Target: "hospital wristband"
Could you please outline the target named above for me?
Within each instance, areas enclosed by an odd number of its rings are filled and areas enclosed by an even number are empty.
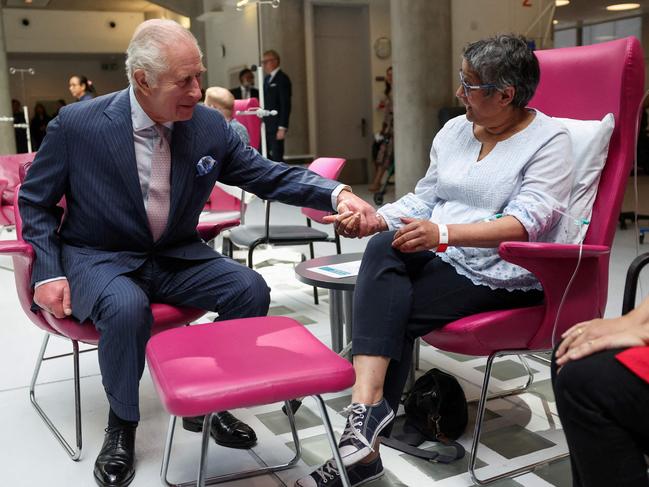
[[[448,247],[449,238],[448,227],[444,224],[438,223],[439,243],[435,251],[435,252],[440,253],[445,252]]]

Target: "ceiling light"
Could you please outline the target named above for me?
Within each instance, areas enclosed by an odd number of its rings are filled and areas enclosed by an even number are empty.
[[[556,7],[560,7],[568,5],[571,2],[568,0],[555,0],[555,5]]]
[[[606,10],[611,11],[622,11],[635,9],[640,8],[640,4],[638,3],[623,3],[619,4],[615,4],[606,6]]]
[[[556,19],[553,20],[553,25],[556,25],[560,22]]]
[[[236,4],[236,8],[237,10],[241,10],[245,5],[249,3],[249,0],[238,0]]]

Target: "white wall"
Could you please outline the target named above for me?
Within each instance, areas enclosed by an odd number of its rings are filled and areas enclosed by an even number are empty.
[[[548,27],[551,9],[545,10],[555,0],[541,0],[530,2],[531,7],[523,6],[522,0],[452,0],[451,4],[452,34],[452,56],[453,67],[451,71],[452,79],[452,86],[456,87],[458,83],[457,74],[461,64],[461,55],[463,47],[467,44],[500,33],[508,33],[525,34],[529,38],[535,40],[537,48],[541,47],[541,41]],[[530,30],[530,26],[540,17],[544,10],[546,11],[541,20]],[[548,48],[552,45],[547,45],[543,48]]]
[[[7,53],[19,52],[28,53],[124,53],[136,26],[144,20],[144,13],[81,11],[32,10],[4,8],[3,13]],[[29,19],[29,26],[22,25],[22,19]],[[116,23],[115,29],[108,26],[111,21]]]
[[[207,14],[204,21],[205,25],[207,63],[208,67],[207,80],[209,86],[221,86],[229,88],[237,86],[238,80],[237,75],[241,68],[259,63],[258,45],[257,16],[255,7],[248,7],[241,11],[236,11],[236,8],[225,6],[223,12],[216,12]]]
[[[74,100],[68,89],[68,81],[71,75],[77,74],[82,75],[93,81],[99,95],[122,89],[128,85],[124,69],[124,54],[74,55],[66,54],[30,55],[19,53],[8,55],[8,63],[9,67],[26,68],[32,68],[36,71],[34,75],[25,75],[25,98],[23,92],[20,74],[9,75],[11,97],[18,99],[29,107],[31,116],[34,105],[37,101],[57,100],[61,98],[70,103]],[[114,70],[102,70],[102,64],[117,68]]]

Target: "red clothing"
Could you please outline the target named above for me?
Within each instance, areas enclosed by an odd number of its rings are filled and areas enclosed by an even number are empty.
[[[649,346],[644,346],[640,347],[632,347],[616,355],[616,358],[629,369],[643,380],[649,383]]]

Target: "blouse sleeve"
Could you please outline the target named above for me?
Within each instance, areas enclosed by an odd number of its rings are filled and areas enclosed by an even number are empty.
[[[565,132],[559,132],[553,137],[533,156],[523,169],[523,176],[519,193],[507,204],[502,213],[513,216],[525,227],[530,242],[535,241],[555,225],[566,210],[573,183],[573,177],[572,164],[570,160],[571,149],[569,137]]]
[[[433,141],[430,152],[430,164],[426,174],[416,185],[414,193],[408,193],[394,203],[386,204],[377,211],[385,220],[389,229],[394,230],[404,226],[400,218],[405,217],[420,219],[429,219],[433,209],[438,200],[437,194],[438,166],[436,143],[438,136]]]

